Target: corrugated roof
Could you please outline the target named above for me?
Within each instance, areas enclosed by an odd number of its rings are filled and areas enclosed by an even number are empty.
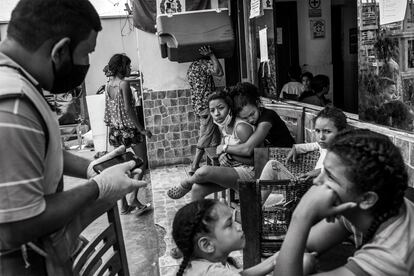
[[[89,0],[93,5],[96,9],[101,17],[104,16],[115,16],[124,15],[127,13],[123,10],[125,9],[125,4],[129,0]],[[19,0],[0,0],[0,22],[6,22],[10,20],[11,13],[13,9],[16,5]]]

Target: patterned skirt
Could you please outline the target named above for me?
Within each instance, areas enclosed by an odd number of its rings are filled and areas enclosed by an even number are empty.
[[[127,148],[145,141],[145,136],[139,132],[136,128],[121,128],[109,127],[109,142],[111,146],[117,147],[123,145]]]

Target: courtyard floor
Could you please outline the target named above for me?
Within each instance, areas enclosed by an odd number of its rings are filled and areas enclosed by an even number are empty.
[[[139,195],[141,202],[152,202],[153,210],[138,216],[133,212],[128,215],[121,215],[121,220],[125,242],[130,272],[130,276],[170,276],[175,275],[181,260],[176,260],[171,257],[169,253],[172,247],[176,247],[171,236],[171,228],[173,219],[176,212],[179,208],[190,201],[190,195],[188,194],[180,200],[173,200],[168,197],[166,193],[169,188],[179,183],[181,179],[185,178],[189,169],[189,165],[173,165],[169,166],[159,167],[151,170],[144,176],[149,185],[144,189],[140,189]],[[89,226],[83,233],[86,238],[91,239],[107,224],[106,216],[103,215]],[[65,188],[69,189],[79,184],[85,180],[65,176]],[[88,149],[82,150],[72,150],[73,153],[84,157],[92,159],[95,152]],[[241,252],[235,252],[232,256],[241,262]]]

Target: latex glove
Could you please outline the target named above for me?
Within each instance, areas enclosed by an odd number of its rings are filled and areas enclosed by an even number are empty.
[[[104,170],[99,174],[93,177],[93,180],[97,183],[99,190],[99,194],[98,199],[103,199],[109,201],[115,201],[121,198],[125,195],[141,187],[144,187],[148,184],[144,181],[137,180],[139,174],[141,173],[141,169],[135,169],[134,171],[130,171],[135,167],[135,161],[130,161],[115,165]]]
[[[93,170],[93,166],[97,164],[101,163],[114,157],[121,154],[125,153],[125,146],[121,145],[123,146],[118,147],[112,151],[101,157],[97,159],[90,162],[87,169],[87,178],[89,179],[97,175],[97,173]]]

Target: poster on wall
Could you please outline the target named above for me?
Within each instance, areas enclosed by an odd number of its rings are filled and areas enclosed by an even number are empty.
[[[321,19],[313,19],[315,20],[310,20],[310,24],[311,34],[312,39],[318,39],[325,38],[325,20]]]
[[[249,19],[250,19],[262,16],[264,14],[262,2],[261,0],[251,0],[250,7],[250,14]]]
[[[378,27],[378,6],[374,3],[363,3],[361,7],[360,23],[359,26],[360,31],[367,30],[376,30]]]
[[[265,62],[269,61],[268,53],[267,32],[267,26],[259,31],[259,37],[260,55],[260,62]]]
[[[322,15],[321,4],[321,0],[310,0],[308,1],[309,7],[308,13],[309,17],[321,17]]]
[[[173,0],[157,0],[157,14],[170,14],[179,13],[185,11],[186,11],[185,2],[187,1]]]
[[[403,21],[406,13],[407,1],[397,0],[380,0],[379,2],[380,18],[380,24],[382,25],[400,21]]]

